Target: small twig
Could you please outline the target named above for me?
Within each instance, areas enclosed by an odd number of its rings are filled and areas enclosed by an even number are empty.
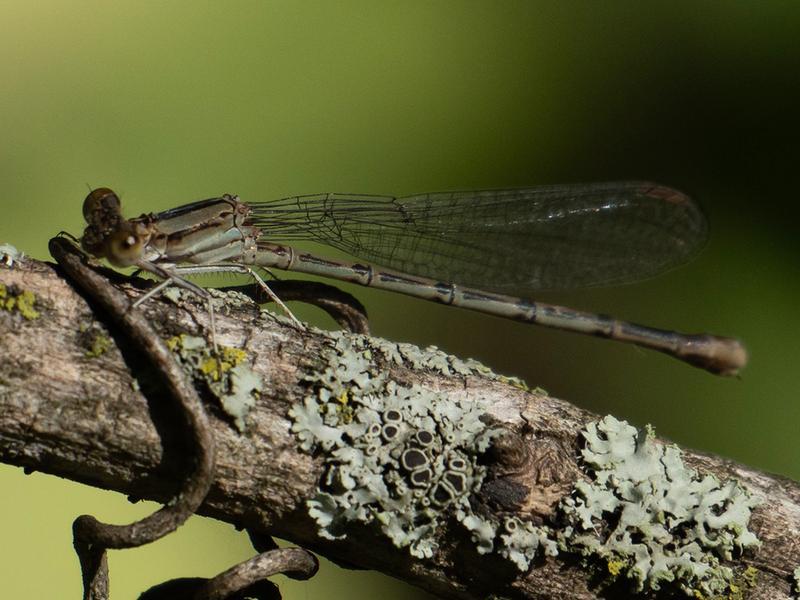
[[[266,578],[280,573],[297,580],[306,580],[315,575],[319,567],[319,562],[313,554],[301,548],[280,548],[274,547],[234,566],[213,578],[184,578],[174,579],[152,587],[141,595],[139,600],[171,600],[175,598],[190,598],[194,600],[236,600],[240,598],[255,598],[259,600],[279,600],[281,596],[277,586]]]
[[[201,592],[195,595],[195,600],[224,600],[257,584],[262,580],[274,574],[283,573],[291,574],[297,579],[307,579],[313,576],[318,570],[318,562],[315,556],[307,551],[300,548],[286,548],[272,550],[260,554],[231,568],[210,580]]]
[[[325,311],[342,327],[354,333],[369,335],[370,331],[366,309],[355,297],[333,286],[319,282],[299,280],[273,280],[268,284],[272,291],[284,301],[299,301],[314,305]],[[258,303],[269,303],[273,300],[265,293],[260,286],[250,284],[221,288],[222,291],[237,291],[250,297]]]
[[[210,580],[203,578],[182,578],[171,580],[153,587],[140,595],[138,600],[157,600],[196,599]],[[260,580],[254,584],[227,597],[226,600],[282,600],[277,585],[267,580]]]

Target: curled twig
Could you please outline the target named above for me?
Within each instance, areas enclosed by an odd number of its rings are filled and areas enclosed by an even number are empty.
[[[74,546],[81,562],[84,584],[84,597],[91,600],[108,598],[108,575],[106,549],[134,547],[153,541],[173,531],[195,512],[206,496],[214,476],[214,443],[202,402],[166,346],[140,311],[131,310],[128,298],[86,264],[82,253],[69,241],[63,238],[53,238],[50,243],[51,252],[68,276],[105,309],[120,324],[131,339],[149,358],[159,373],[185,418],[194,448],[193,466],[175,500],[146,518],[125,526],[104,524],[88,514],[78,517],[73,524]],[[283,571],[294,578],[307,579],[317,571],[318,563],[314,555],[300,548],[278,549],[272,540],[253,534],[257,549],[265,551],[209,580],[194,578],[172,580],[150,589],[141,597],[150,599],[183,597],[210,600],[232,599],[237,597],[280,598],[277,587],[265,578]],[[345,308],[336,313],[355,315],[354,309],[344,301]],[[332,300],[326,304],[322,303],[332,315],[338,302]],[[304,300],[314,303],[310,290],[302,294]],[[334,298],[331,286],[323,286],[330,289],[325,298]],[[365,324],[366,315],[361,313]]]
[[[170,397],[175,400],[185,418],[194,452],[190,471],[172,502],[142,520],[123,526],[102,523],[90,515],[79,516],[73,524],[74,544],[82,565],[86,598],[107,598],[107,568],[104,554],[106,549],[135,547],[154,541],[174,530],[195,512],[205,497],[212,482],[214,471],[214,440],[199,396],[173,358],[170,351],[141,312],[129,309],[130,302],[126,295],[116,289],[103,277],[86,264],[84,255],[68,240],[56,237],[49,242],[50,252],[70,278],[105,309],[149,359],[162,378]]]

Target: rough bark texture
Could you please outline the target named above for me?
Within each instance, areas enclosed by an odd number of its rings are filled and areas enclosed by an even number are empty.
[[[143,368],[144,362],[129,352],[125,340],[48,264],[25,259],[8,268],[0,264],[0,283],[16,293],[26,289],[35,295],[38,318],[27,319],[17,311],[0,309],[0,461],[140,497],[166,502],[174,493],[185,470],[180,431]],[[515,598],[593,598],[610,596],[577,561],[542,560],[526,575],[509,568],[507,563],[465,551],[467,533],[455,523],[446,534],[452,545],[442,547],[431,560],[416,560],[368,527],[355,527],[344,541],[330,542],[319,537],[305,505],[321,478],[322,460],[299,450],[286,412],[305,395],[301,375],[315,368],[326,338],[311,331],[302,332],[262,315],[255,305],[239,302],[215,319],[220,343],[246,349],[267,385],[260,402],[248,417],[248,430],[241,435],[215,406],[208,406],[217,442],[216,479],[200,513],[287,539],[342,563],[383,571],[446,598],[484,598],[491,592]],[[547,518],[557,500],[582,476],[576,457],[579,429],[598,417],[562,401],[478,376],[445,375],[382,364],[391,377],[408,385],[414,383],[462,398],[491,398],[490,414],[513,433],[496,452],[506,472],[490,486],[502,505],[504,486],[522,484],[529,490],[522,503],[510,498],[505,508]],[[790,598],[790,573],[800,562],[800,485],[720,458],[686,451],[685,459],[691,466],[724,479],[734,477],[765,500],[756,510],[749,526],[763,542],[760,549],[737,563],[752,565],[760,572],[749,598]],[[201,335],[208,321],[204,305],[190,299],[181,307],[167,300],[149,301],[142,307],[165,337],[186,331]],[[97,346],[107,335],[114,341],[105,351]],[[141,293],[128,284],[124,287],[132,296]]]

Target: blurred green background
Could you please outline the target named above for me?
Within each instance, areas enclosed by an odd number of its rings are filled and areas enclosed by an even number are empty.
[[[230,191],[249,201],[324,191],[400,194],[428,191],[642,178],[686,189],[703,204],[712,224],[712,238],[703,255],[689,266],[636,286],[543,296],[549,300],[661,327],[735,335],[746,341],[753,359],[739,380],[715,377],[658,354],[596,339],[553,332],[380,292],[349,288],[368,306],[376,335],[422,345],[435,344],[457,355],[472,357],[588,409],[655,426],[658,433],[690,447],[721,454],[764,469],[800,479],[798,352],[800,281],[797,206],[800,5],[794,2],[469,2],[465,1],[229,2],[0,2],[0,181],[3,187],[0,239],[45,260],[47,239],[61,230],[82,231],[81,203],[89,185],[115,188],[131,216]],[[3,597],[76,598],[80,593],[79,569],[70,544],[70,520],[85,512],[124,523],[154,510],[151,504],[130,505],[122,496],[0,465],[0,513],[4,535],[0,557]],[[246,537],[227,525],[197,517],[177,533],[148,547],[111,554],[111,589],[116,600],[135,598],[144,588],[171,577],[214,574],[251,555]],[[327,563],[315,580],[285,585],[286,598],[425,598],[424,593],[378,574],[343,571]]]

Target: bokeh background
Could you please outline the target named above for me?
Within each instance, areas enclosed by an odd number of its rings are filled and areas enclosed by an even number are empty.
[[[348,288],[367,304],[375,334],[480,359],[499,372],[520,377],[582,407],[656,427],[658,433],[690,447],[724,455],[766,470],[800,478],[798,351],[800,282],[797,206],[800,5],[794,2],[544,2],[522,1],[158,2],[1,1],[0,11],[0,239],[45,260],[47,239],[61,230],[81,232],[81,203],[89,185],[115,188],[131,216],[230,191],[249,201],[324,191],[403,194],[415,192],[641,178],[663,182],[688,191],[703,203],[712,225],[712,238],[704,253],[689,266],[635,286],[542,296],[550,300],[662,327],[736,335],[746,341],[753,359],[739,380],[715,377],[658,354],[596,339],[553,332],[376,291]],[[150,503],[131,505],[121,496],[3,465],[0,469],[1,568],[3,597],[74,598],[80,594],[79,568],[71,550],[70,525],[76,514],[87,513],[124,523],[154,510]],[[171,577],[214,574],[252,554],[245,535],[224,524],[197,517],[177,533],[148,547],[110,555],[113,598],[134,599],[144,588]],[[314,581],[284,585],[286,598],[426,598],[425,593],[379,574],[344,571],[326,563]]]

